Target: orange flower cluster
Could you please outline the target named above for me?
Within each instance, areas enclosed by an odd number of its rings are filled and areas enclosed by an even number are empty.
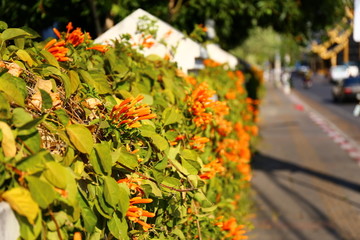
[[[208,111],[209,108],[210,110],[213,106],[215,101],[211,98],[214,96],[215,93],[216,92],[208,89],[208,85],[206,82],[202,82],[202,83],[198,85],[196,89],[194,89],[190,96],[187,96],[188,105],[190,105],[189,112],[196,117],[193,120],[196,125],[196,126],[201,127],[205,129],[208,124],[212,121],[213,117],[213,113]]]
[[[246,120],[253,120],[256,124],[259,120],[259,105],[261,102],[261,101],[257,99],[247,98],[246,99],[247,106],[246,110],[248,110],[244,112],[244,116]]]
[[[232,124],[232,122],[228,121],[223,118],[217,118],[216,121],[217,123],[216,130],[220,135],[225,137],[226,136],[231,133],[233,129]]]
[[[200,29],[204,32],[207,32],[207,26],[206,28],[203,24],[199,24],[197,25],[199,29]]]
[[[197,84],[197,81],[195,77],[191,76],[188,75],[183,72],[179,69],[176,69],[176,74],[177,76],[182,78],[188,83],[194,86]]]
[[[212,108],[217,117],[221,118],[228,114],[229,114],[229,108],[226,103],[227,102],[218,101],[216,101],[212,104]]]
[[[139,105],[135,105],[142,101],[144,97],[140,95],[135,98],[130,97],[124,100],[118,105],[114,106],[109,116],[109,117],[114,125],[115,123],[117,127],[125,126],[128,128],[136,128],[141,126],[139,120],[152,119],[158,116],[155,114],[151,114],[151,109],[147,104]]]
[[[104,53],[109,50],[108,46],[104,45],[94,45],[94,46],[86,48],[86,50],[94,50]]]
[[[77,28],[74,30],[73,30],[74,28],[72,24],[72,22],[69,22],[66,27],[67,31],[64,39],[66,43],[72,44],[75,47],[79,45],[85,41],[85,39],[91,39],[90,35],[86,31],[85,35],[81,30],[81,28]],[[57,30],[59,29],[53,28],[53,30],[56,35],[59,39],[62,39],[62,34]]]
[[[174,141],[170,141],[170,145],[173,146],[177,145],[178,142],[185,139],[187,137],[183,135],[180,135],[176,137]]]
[[[132,221],[141,225],[144,231],[149,231],[147,230],[153,227],[153,226],[140,219],[142,217],[155,217],[155,214],[138,207],[134,205],[137,204],[143,204],[150,203],[154,200],[150,199],[145,199],[141,197],[144,195],[144,192],[142,188],[141,188],[139,184],[143,179],[141,178],[124,178],[126,179],[121,179],[116,182],[121,183],[126,183],[129,188],[131,192],[131,194],[133,194],[137,195],[137,196],[130,199],[130,204],[128,209],[126,215],[130,221]]]
[[[66,55],[69,50],[69,49],[65,47],[65,41],[63,40],[58,41],[55,39],[53,39],[47,43],[44,47],[44,49],[51,53],[57,60],[61,62],[67,61],[71,60]]]
[[[203,59],[203,64],[207,67],[216,67],[221,66],[221,64],[211,59],[205,59],[204,61]]]
[[[53,30],[55,34],[59,39],[59,40],[64,41],[64,45],[66,44],[70,44],[76,47],[88,40],[92,39],[88,32],[84,33],[82,32],[81,28],[77,28],[73,31],[74,28],[72,24],[72,22],[69,22],[66,27],[67,31],[64,37],[58,30],[59,29],[53,28]],[[104,53],[108,50],[108,46],[104,45],[99,45],[99,44],[91,47],[87,47],[86,50],[95,50]]]
[[[200,151],[204,151],[205,143],[209,142],[210,140],[209,138],[205,137],[194,136],[193,139],[192,137],[190,142],[191,143],[189,143],[192,148]]]
[[[148,231],[149,229],[153,227],[153,226],[139,219],[141,217],[155,217],[155,214],[145,210],[134,205],[137,204],[146,203],[150,203],[154,200],[150,199],[144,199],[140,197],[135,197],[131,199],[130,200],[130,205],[126,214],[126,215],[128,218],[130,220],[141,225],[144,231]]]
[[[205,165],[204,165],[203,169],[204,169],[203,173],[199,174],[199,177],[204,180],[213,178],[217,173],[222,173],[226,170],[225,169],[223,166],[222,160],[220,159],[216,159]]]
[[[242,175],[244,180],[249,181],[251,180],[252,176],[250,164],[251,154],[249,146],[250,138],[249,134],[243,128],[242,124],[238,123],[234,125],[234,129],[237,133],[238,139],[225,139],[218,144],[217,150],[216,150],[219,156],[224,157],[228,160],[237,163],[237,169]]]
[[[173,32],[171,29],[169,30],[163,35],[163,39],[166,39],[170,37],[170,36]]]
[[[257,136],[258,134],[258,127],[257,125],[253,125],[251,126],[244,126],[244,128],[249,134],[253,136]]]
[[[141,45],[146,48],[150,48],[156,43],[153,41],[149,41],[152,37],[152,35],[149,35],[145,37],[142,42]]]
[[[233,100],[236,99],[236,91],[235,91],[231,89],[225,94],[225,98],[229,100]]]
[[[231,218],[228,220],[223,222],[219,222],[215,224],[215,225],[219,226],[222,230],[228,232],[225,236],[225,238],[230,238],[233,240],[243,240],[248,239],[248,236],[244,235],[246,232],[246,230],[244,230],[245,226],[246,225],[240,225],[238,224],[236,219],[235,218]]]
[[[130,193],[132,194],[136,194],[140,196],[144,195],[144,192],[140,186],[140,182],[144,179],[140,178],[124,178],[126,179],[121,179],[116,182],[119,183],[125,183],[128,187],[130,189]]]

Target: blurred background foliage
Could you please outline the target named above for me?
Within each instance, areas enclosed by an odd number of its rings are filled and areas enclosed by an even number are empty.
[[[231,50],[230,52],[236,56],[240,56],[246,61],[250,63],[255,65],[260,66],[269,60],[274,58],[278,53],[283,60],[287,54],[289,61],[286,63],[289,65],[293,65],[295,60],[301,58],[301,54],[306,50],[304,47],[300,47],[292,36],[288,34],[280,34],[275,31],[272,27],[264,28],[256,27],[250,31],[249,37],[240,45]]]
[[[232,53],[241,58],[245,58],[253,64],[261,64],[267,59],[272,58],[276,50],[284,57],[284,53],[290,54],[290,59],[296,59],[299,55],[301,50],[299,46],[306,47],[314,32],[322,32],[343,18],[346,7],[353,8],[353,0],[216,0],[122,0],[88,0],[84,1],[76,0],[65,0],[61,1],[49,0],[38,0],[16,1],[0,0],[0,20],[9,23],[9,27],[18,27],[27,26],[39,32],[43,36],[51,36],[53,27],[63,29],[69,21],[87,31],[95,38],[106,30],[120,21],[137,9],[141,8],[169,23],[175,27],[188,33],[192,32],[195,24],[206,24],[206,20],[211,19],[215,21],[216,38],[212,39],[226,50],[232,50]]]

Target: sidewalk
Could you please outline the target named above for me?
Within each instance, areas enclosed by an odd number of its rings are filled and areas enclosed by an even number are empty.
[[[260,134],[261,140],[253,163],[254,175],[252,182],[253,194],[256,206],[256,217],[254,221],[255,230],[249,233],[250,239],[261,240],[332,240],[338,239],[355,240],[360,239],[360,168],[357,162],[344,150],[316,123],[316,114],[305,110],[301,102],[292,101],[293,95],[286,95],[279,89],[269,86],[261,110]]]

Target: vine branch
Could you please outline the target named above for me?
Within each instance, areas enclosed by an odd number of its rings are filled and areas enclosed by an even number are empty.
[[[126,166],[119,162],[116,163],[118,164],[127,170],[140,176],[145,179],[153,182],[160,186],[164,187],[165,188],[179,192],[188,192],[192,191],[197,190],[196,188],[184,189],[180,189],[176,188],[160,183],[158,183],[155,179],[148,177],[143,174],[136,171]]]
[[[63,239],[60,232],[60,228],[54,216],[54,214],[50,208],[49,211],[48,211],[51,217],[51,218],[55,224],[57,233],[60,240],[64,240]]]

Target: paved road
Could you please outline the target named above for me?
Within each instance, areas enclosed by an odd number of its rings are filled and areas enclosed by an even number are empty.
[[[337,115],[341,116],[344,120],[360,126],[360,117],[353,116],[353,110],[357,102],[355,101],[348,101],[341,103],[334,103],[332,98],[331,91],[332,86],[329,82],[329,80],[325,78],[320,75],[313,75],[312,80],[313,78],[313,86],[309,89],[303,88],[301,80],[297,79],[293,80],[294,88],[304,96],[319,103],[325,108]]]
[[[326,132],[327,127],[331,129],[331,123],[324,127],[321,121],[314,121],[319,117],[327,122],[328,118],[336,119],[336,114],[325,109],[321,105],[297,92],[286,95],[280,90],[270,86],[261,109],[261,119],[260,128],[261,140],[253,163],[254,177],[252,182],[253,194],[256,205],[256,217],[254,221],[255,230],[250,233],[250,239],[263,240],[360,240],[360,168],[358,162],[349,156],[349,152],[344,150],[339,143],[330,138],[332,133]],[[350,129],[355,126],[341,120],[337,120]],[[334,128],[343,133],[342,128]],[[356,137],[360,132],[352,134]],[[357,140],[350,143],[358,144]]]

